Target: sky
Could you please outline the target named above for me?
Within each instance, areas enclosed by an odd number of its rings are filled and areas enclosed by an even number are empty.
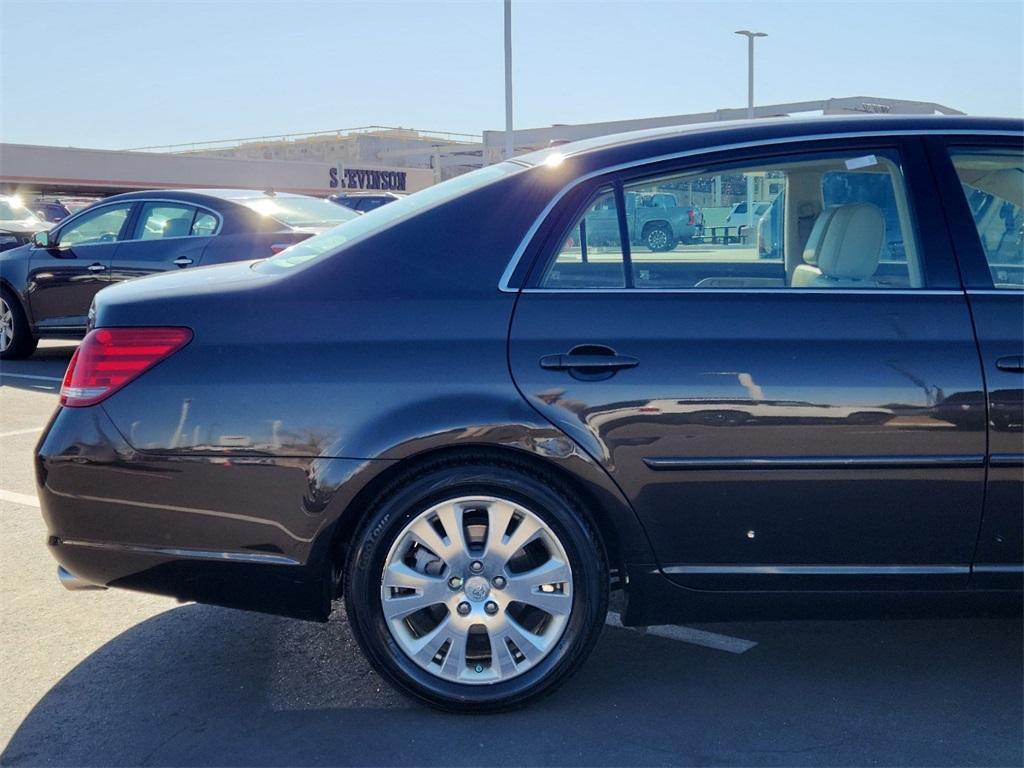
[[[0,139],[5,142],[118,149],[378,125],[475,134],[504,127],[502,0],[474,2],[149,2],[61,2],[0,0]],[[513,65],[516,128],[682,114],[746,105],[746,41],[732,33],[745,27],[769,34],[757,42],[755,98],[761,104],[857,95],[933,101],[976,115],[1024,116],[1024,2],[807,2],[537,2],[513,0]]]

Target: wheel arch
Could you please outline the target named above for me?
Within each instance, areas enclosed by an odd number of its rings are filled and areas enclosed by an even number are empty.
[[[0,290],[16,298],[22,311],[30,326],[34,326],[34,319],[31,310],[30,304],[25,296],[15,285],[10,278],[11,271],[17,272],[16,277],[20,279],[23,286],[27,277],[27,266],[21,262],[11,261],[9,260],[4,262],[3,274],[0,274]],[[18,265],[16,270],[11,269],[11,265]]]
[[[628,582],[628,563],[633,562],[650,562],[654,559],[649,540],[632,508],[600,467],[582,452],[576,451],[570,456],[557,459],[506,444],[469,443],[426,448],[393,462],[370,478],[349,501],[329,529],[324,531],[322,555],[333,570],[336,595],[340,589],[338,577],[343,570],[353,539],[366,515],[388,488],[418,473],[448,464],[476,462],[497,462],[543,475],[576,499],[593,524],[604,547],[612,573],[613,587],[625,587]]]
[[[646,237],[650,230],[656,228],[663,228],[667,229],[671,232],[675,232],[668,219],[653,219],[644,223],[641,232],[641,238]]]

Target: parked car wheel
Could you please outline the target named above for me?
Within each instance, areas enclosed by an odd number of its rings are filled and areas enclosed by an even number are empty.
[[[554,688],[582,664],[597,638],[607,609],[608,573],[602,544],[571,494],[550,479],[514,465],[485,462],[435,465],[384,492],[353,542],[344,587],[348,616],[354,635],[375,668],[394,685],[433,706],[455,711],[500,709],[513,706]]]
[[[651,251],[662,252],[668,251],[676,246],[676,241],[670,228],[664,225],[656,225],[648,228],[644,236],[644,242]]]
[[[38,339],[33,336],[26,317],[19,302],[8,291],[3,291],[0,295],[0,359],[8,360],[15,359],[22,359],[31,355],[38,346]]]

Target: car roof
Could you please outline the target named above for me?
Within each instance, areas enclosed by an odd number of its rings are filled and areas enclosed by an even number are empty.
[[[512,158],[511,162],[532,166],[543,164],[556,154],[568,158],[586,155],[611,154],[645,156],[660,148],[680,144],[709,147],[759,141],[768,142],[782,138],[823,137],[852,133],[907,134],[938,132],[982,133],[987,132],[1024,132],[1024,120],[1010,118],[937,115],[840,115],[796,118],[792,117],[765,118],[670,126],[600,136],[559,145]]]
[[[176,198],[185,201],[200,201],[212,199],[230,201],[248,200],[253,198],[270,197],[277,199],[299,198],[307,199],[313,196],[282,192],[271,192],[267,190],[241,189],[226,189],[161,189],[143,190],[124,193],[105,198],[105,201],[160,197],[161,198]]]

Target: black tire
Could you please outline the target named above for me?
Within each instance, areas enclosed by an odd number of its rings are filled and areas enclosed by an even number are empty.
[[[434,463],[386,489],[374,504],[353,540],[345,572],[344,593],[349,623],[354,635],[371,665],[397,688],[431,706],[448,711],[465,712],[493,711],[513,707],[550,691],[567,679],[586,660],[603,626],[608,604],[608,567],[602,544],[573,495],[556,481],[516,463],[480,462]],[[394,640],[385,621],[380,599],[381,580],[386,558],[393,543],[411,519],[443,499],[476,494],[504,497],[526,506],[551,528],[568,556],[573,575],[573,602],[564,633],[542,660],[515,677],[488,685],[460,684],[429,673],[408,657]]]
[[[670,228],[665,225],[653,225],[645,230],[643,238],[645,244],[651,251],[658,252],[664,252],[672,250],[678,244]]]
[[[4,290],[0,292],[0,318],[8,311],[11,317],[11,323],[7,330],[14,335],[5,349],[0,341],[0,360],[13,360],[26,358],[33,354],[38,345],[38,338],[33,336],[27,319],[20,303],[10,291]]]

